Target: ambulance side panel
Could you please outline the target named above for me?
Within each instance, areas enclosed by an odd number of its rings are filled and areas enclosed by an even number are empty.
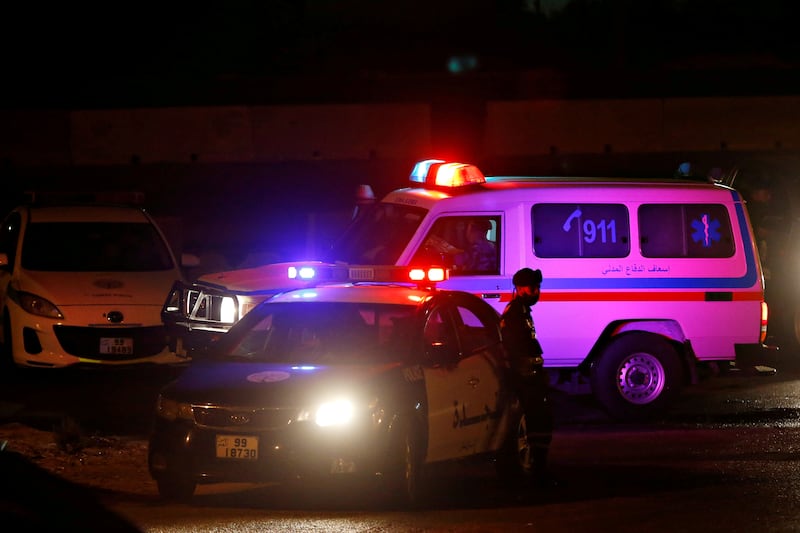
[[[544,349],[546,366],[575,368],[585,361],[612,336],[628,331],[651,331],[678,343],[689,342],[698,361],[734,361],[736,344],[758,344],[761,332],[761,304],[763,300],[763,277],[743,204],[737,191],[708,184],[668,185],[587,186],[579,184],[560,184],[556,186],[527,187],[515,190],[487,191],[444,198],[430,204],[430,214],[398,262],[408,265],[436,219],[443,216],[502,215],[500,248],[501,252],[500,276],[452,276],[441,288],[464,290],[479,295],[501,313],[512,296],[512,274],[524,266],[541,269],[544,277],[541,300],[533,309],[537,332]],[[567,213],[572,205],[615,204],[614,212],[627,212],[627,221],[617,220],[614,229],[626,228],[630,251],[623,257],[537,257],[534,248],[535,229],[532,225],[532,207],[541,204],[562,204]],[[638,223],[640,206],[700,205],[722,205],[730,220],[733,254],[727,257],[644,257],[641,244],[651,236],[643,235]],[[711,216],[707,225],[680,229],[714,244],[708,233],[716,229]],[[610,221],[564,220],[565,227],[573,222],[594,230],[584,238],[596,238],[595,229]]]

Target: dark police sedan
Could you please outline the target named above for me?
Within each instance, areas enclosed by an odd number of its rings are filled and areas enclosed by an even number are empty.
[[[441,269],[405,269],[405,282],[357,282],[335,283],[288,291],[258,305],[184,370],[178,379],[164,388],[158,399],[156,420],[149,444],[149,469],[164,499],[190,499],[199,483],[288,481],[314,483],[342,478],[375,480],[398,504],[413,504],[419,497],[419,474],[433,465],[459,459],[486,459],[495,462],[499,475],[520,482],[530,471],[524,419],[507,380],[507,370],[496,311],[477,296],[464,292],[437,290],[431,280],[447,276]],[[367,267],[349,267],[363,279],[380,279],[382,274]]]

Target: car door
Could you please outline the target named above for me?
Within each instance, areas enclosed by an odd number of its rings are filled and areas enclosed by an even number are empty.
[[[495,430],[497,417],[500,382],[500,373],[495,358],[489,356],[489,348],[471,347],[469,352],[464,351],[458,329],[464,322],[462,315],[469,321],[479,320],[470,309],[453,301],[443,305],[433,308],[427,319],[424,332],[427,361],[424,368],[428,409],[428,440],[427,461],[433,462],[467,456],[485,450],[489,444],[489,436]]]
[[[499,433],[504,429],[500,427],[500,422],[512,399],[507,378],[508,374],[495,311],[483,302],[465,298],[453,302],[455,326],[459,339],[461,357],[459,364],[469,375],[468,381],[471,387],[471,402],[475,407],[467,417],[463,414],[459,421],[460,425],[475,425],[477,440],[474,444],[474,454],[487,451],[497,446]]]

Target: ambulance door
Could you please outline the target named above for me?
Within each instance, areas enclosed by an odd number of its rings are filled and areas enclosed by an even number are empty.
[[[459,311],[455,306],[445,305],[434,309],[429,315],[424,332],[428,361],[425,367],[425,378],[428,408],[428,440],[427,461],[432,462],[467,456],[485,448],[491,422],[495,417],[498,385],[497,374],[485,354],[479,350],[468,354],[462,352],[457,327],[460,322]]]

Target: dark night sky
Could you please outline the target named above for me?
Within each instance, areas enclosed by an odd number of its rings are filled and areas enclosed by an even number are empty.
[[[166,104],[179,104],[181,100],[213,99],[213,91],[199,91],[204,87],[269,80],[325,77],[343,85],[366,76],[427,75],[448,76],[448,61],[454,57],[475,58],[475,73],[506,72],[527,69],[549,69],[566,72],[636,73],[658,71],[714,69],[794,72],[800,63],[800,38],[795,28],[800,12],[800,3],[789,0],[670,0],[570,0],[563,9],[553,11],[554,0],[413,0],[392,3],[372,0],[237,0],[211,7],[201,2],[122,1],[118,2],[22,3],[4,7],[0,27],[0,57],[5,73],[0,103],[4,107],[86,104],[86,100],[104,99],[106,104],[151,104],[160,93]],[[252,103],[227,101],[201,103]]]

